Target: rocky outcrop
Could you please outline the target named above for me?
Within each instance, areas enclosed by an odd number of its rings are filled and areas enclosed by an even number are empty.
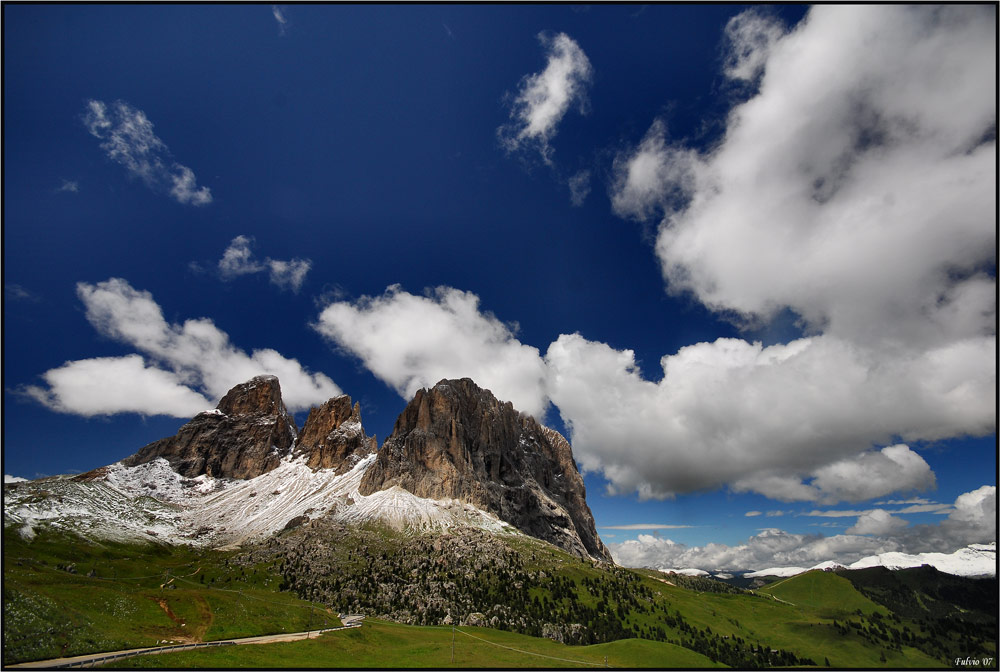
[[[598,537],[591,512],[585,501],[585,489],[567,441],[560,434],[539,424],[535,419],[516,411],[509,402],[501,402],[469,379],[443,380],[432,388],[420,390],[397,419],[394,429],[361,481],[360,492],[364,496],[397,485],[416,495],[433,499],[456,498],[493,514],[521,530],[578,555],[611,561],[611,556]]]
[[[297,436],[295,421],[283,405],[278,378],[271,376],[259,376],[233,388],[222,398],[216,409],[199,414],[181,428],[176,435],[153,442],[121,462],[127,466],[136,466],[160,457],[165,458],[178,473],[189,478],[203,474],[223,478],[250,479],[274,469],[291,450]]]
[[[351,404],[351,398],[345,394],[329,400],[321,406],[312,408],[300,434],[295,452],[307,455],[307,465],[314,470],[321,469],[333,469],[338,473],[344,473],[354,467],[360,460],[377,451],[377,437],[368,437],[363,430],[359,403]]]

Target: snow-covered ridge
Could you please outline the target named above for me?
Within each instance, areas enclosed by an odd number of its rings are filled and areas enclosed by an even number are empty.
[[[204,475],[188,479],[175,472],[162,457],[134,467],[112,464],[94,480],[81,482],[62,477],[9,485],[5,488],[4,527],[16,526],[24,537],[31,538],[39,527],[76,532],[92,538],[124,541],[142,539],[214,547],[231,546],[272,535],[289,526],[328,516],[335,520],[352,523],[380,521],[396,529],[419,531],[444,530],[458,526],[475,526],[494,532],[516,533],[515,529],[495,516],[456,500],[437,501],[418,497],[397,487],[362,497],[358,490],[363,475],[375,460],[374,453],[359,461],[350,471],[339,475],[328,469],[314,471],[305,465],[306,457],[286,457],[276,469],[249,480],[219,479]]]
[[[795,567],[776,567],[774,568],[768,568],[751,572],[744,574],[744,577],[748,577],[752,578],[765,576],[782,577],[791,577],[809,571],[809,568]]]
[[[988,544],[974,544],[951,553],[931,553],[910,554],[895,552],[889,552],[863,558],[845,567],[846,569],[861,569],[880,566],[890,569],[903,569],[929,565],[944,573],[967,577],[996,576],[996,542]],[[780,567],[763,569],[745,574],[745,577],[773,576],[780,577],[790,577],[814,569],[837,569],[845,566],[829,561],[808,568],[796,567]]]
[[[850,570],[878,566],[883,566],[890,569],[897,569],[930,565],[942,572],[960,576],[996,576],[996,542],[987,545],[975,544],[949,554],[941,553],[922,553],[914,555],[896,552],[885,553],[875,556],[868,556],[850,565]]]

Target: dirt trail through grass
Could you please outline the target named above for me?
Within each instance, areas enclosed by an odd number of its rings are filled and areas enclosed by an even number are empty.
[[[172,637],[177,641],[183,643],[196,643],[200,641],[189,635],[184,630],[185,624],[171,609],[166,599],[157,597],[148,597],[152,600],[157,603],[167,616],[176,626],[177,634]]]
[[[207,600],[202,595],[193,595],[193,599],[198,609],[198,621],[190,624],[173,612],[167,600],[161,597],[148,597],[157,603],[167,616],[177,627],[177,634],[173,638],[181,643],[200,643],[205,641],[205,637],[213,622],[213,613]]]
[[[213,615],[210,604],[203,596],[198,595],[194,597],[198,606],[200,621],[196,628],[195,635],[197,643],[205,641],[205,637],[213,622]]]

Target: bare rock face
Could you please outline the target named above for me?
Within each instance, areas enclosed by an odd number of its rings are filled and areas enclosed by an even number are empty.
[[[344,473],[354,467],[360,460],[377,451],[377,437],[368,437],[363,430],[359,403],[351,404],[351,398],[345,394],[329,400],[321,406],[312,408],[298,439],[296,454],[308,454],[307,465],[314,470],[321,469],[333,469],[338,473]]]
[[[166,458],[176,472],[189,478],[204,474],[215,477],[249,479],[274,469],[291,450],[297,436],[295,421],[283,405],[278,379],[273,376],[258,376],[231,389],[222,399],[215,410],[200,413],[179,429],[177,435],[153,442],[121,462],[127,466],[136,466],[160,457]]]
[[[433,388],[420,390],[397,419],[394,429],[361,481],[360,494],[367,495],[397,485],[421,497],[436,499],[455,498],[492,513],[521,530],[578,555],[611,561],[611,556],[596,533],[593,517],[586,503],[583,480],[578,471],[568,442],[558,433],[539,424],[535,419],[516,411],[509,402],[501,402],[469,379],[439,381]]]

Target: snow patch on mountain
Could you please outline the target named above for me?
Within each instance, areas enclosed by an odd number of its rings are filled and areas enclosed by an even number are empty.
[[[398,487],[363,496],[357,492],[364,473],[375,461],[374,453],[359,461],[351,470],[338,476],[333,469],[311,470],[304,456],[285,458],[278,467],[255,478],[246,480],[216,478],[206,475],[188,479],[174,471],[163,457],[130,468],[118,462],[98,471],[89,481],[62,477],[6,485],[5,492],[4,527],[15,526],[24,537],[31,539],[39,527],[77,533],[90,538],[122,541],[149,540],[226,548],[275,534],[288,526],[327,516],[348,523],[381,521],[398,530],[430,531],[470,525],[494,532],[517,533],[516,529],[492,515],[457,500],[438,501],[418,497]]]
[[[393,487],[364,496],[355,493],[352,497],[355,503],[338,512],[334,517],[344,522],[351,523],[380,520],[399,530],[408,529],[423,531],[445,531],[456,526],[472,526],[496,533],[511,533],[517,530],[500,519],[473,506],[455,499],[435,500],[419,497],[398,486]],[[366,459],[374,459],[374,455]]]
[[[145,494],[129,495],[107,484],[99,482],[79,482],[63,477],[57,477],[5,486],[4,527],[15,526],[23,538],[32,539],[37,528],[43,527],[59,532],[75,533],[88,537],[120,541],[155,538],[174,539],[184,527],[183,512],[177,508]]]

